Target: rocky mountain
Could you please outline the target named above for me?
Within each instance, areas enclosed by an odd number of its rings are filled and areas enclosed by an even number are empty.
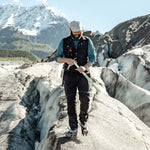
[[[150,43],[150,15],[146,15],[146,16],[139,17],[129,20],[125,22],[121,23],[115,27],[110,31],[105,33],[98,42],[99,45],[96,47],[98,55],[97,56],[97,60],[98,58],[98,57],[109,58],[116,58],[120,56],[126,52],[132,50],[133,48],[140,47],[146,45]],[[101,53],[103,53],[103,56],[101,56]],[[101,65],[100,63],[99,65]]]
[[[18,30],[19,32],[23,33],[27,37],[34,42],[39,43],[48,44],[52,46],[54,48],[56,48],[60,40],[69,33],[68,25],[68,21],[62,16],[61,16],[56,13],[50,8],[43,6],[40,5],[31,7],[23,7],[15,5],[1,5],[0,8],[0,29],[2,30],[6,28],[11,26]],[[0,35],[0,38],[4,36],[5,36],[5,32],[4,35]]]

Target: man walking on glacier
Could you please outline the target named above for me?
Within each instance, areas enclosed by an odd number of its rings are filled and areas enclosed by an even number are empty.
[[[86,123],[88,118],[89,98],[89,84],[87,79],[83,76],[82,72],[85,72],[89,77],[90,75],[88,68],[93,65],[92,64],[95,60],[95,52],[94,47],[92,42],[89,38],[82,35],[82,27],[79,21],[72,21],[70,24],[70,36],[67,37],[61,40],[58,47],[55,59],[58,63],[64,63],[64,86],[65,92],[67,99],[67,107],[69,120],[69,124],[70,128],[68,132],[66,134],[67,137],[76,137],[77,135],[78,124],[76,110],[76,103],[75,101],[77,88],[79,92],[80,106],[80,112],[79,117],[82,133],[83,135],[87,135],[88,131]],[[76,63],[80,66],[78,68],[73,64]]]

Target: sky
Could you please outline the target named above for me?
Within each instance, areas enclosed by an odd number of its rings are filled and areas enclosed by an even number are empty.
[[[42,4],[50,7],[58,13],[59,13],[65,17],[70,21],[75,20],[79,20],[83,26],[85,30],[90,30],[94,32],[98,30],[99,32],[104,33],[109,31],[118,24],[120,23],[136,17],[145,15],[150,14],[150,0],[123,0],[125,1],[119,0],[68,0],[1,0],[0,4],[7,3],[12,3],[23,6],[30,6]]]

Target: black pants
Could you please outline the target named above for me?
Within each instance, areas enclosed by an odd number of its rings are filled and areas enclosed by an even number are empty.
[[[88,118],[89,99],[89,87],[88,80],[80,73],[76,71],[76,72],[65,71],[64,74],[64,84],[65,92],[67,99],[67,106],[69,121],[69,125],[72,130],[76,129],[78,126],[77,116],[76,111],[76,96],[77,88],[79,92],[80,106],[80,111],[79,118],[81,123],[84,124],[85,124]]]

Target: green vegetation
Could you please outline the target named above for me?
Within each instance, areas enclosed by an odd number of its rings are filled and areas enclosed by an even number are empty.
[[[3,61],[7,61],[5,60],[10,61],[29,61],[38,62],[40,59],[36,56],[31,53],[26,51],[14,50],[8,50],[0,49],[0,60]]]
[[[0,49],[1,49],[18,50],[31,52],[32,53],[40,58],[43,58],[51,55],[54,51],[54,50],[50,45],[46,44],[34,43],[26,37],[22,35],[15,33],[12,36],[8,37],[8,36],[3,39],[0,39]]]

